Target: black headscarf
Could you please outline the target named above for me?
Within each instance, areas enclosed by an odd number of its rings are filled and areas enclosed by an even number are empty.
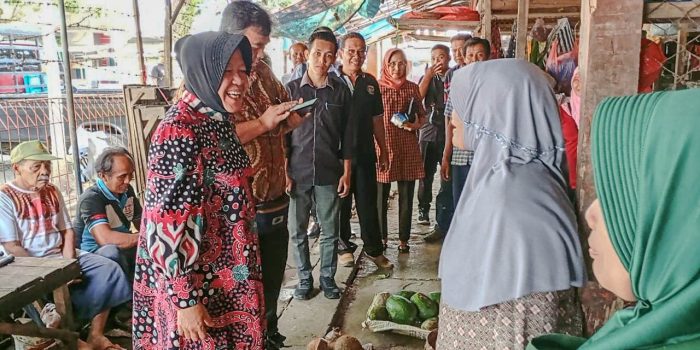
[[[179,64],[184,76],[185,88],[196,96],[207,106],[221,113],[227,113],[219,96],[218,91],[227,65],[235,50],[240,49],[246,66],[246,72],[250,74],[252,63],[252,50],[248,39],[242,35],[210,31],[186,36],[178,40],[175,46],[175,50]]]

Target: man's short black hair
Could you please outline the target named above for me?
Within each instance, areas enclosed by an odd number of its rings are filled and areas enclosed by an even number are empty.
[[[451,43],[455,41],[466,41],[472,38],[472,35],[464,33],[460,33],[451,37],[450,42]]]
[[[338,42],[336,37],[332,32],[324,31],[316,31],[310,36],[309,41],[309,48],[313,47],[313,42],[317,40],[322,40],[327,41],[333,43],[335,47],[335,51],[333,52],[337,53],[339,46],[338,47]]]
[[[450,54],[450,48],[445,45],[441,44],[436,44],[431,48],[431,52],[437,50],[442,50],[448,57]]]
[[[113,163],[113,159],[118,156],[123,156],[128,158],[133,168],[135,166],[133,158],[129,151],[125,148],[121,147],[107,147],[98,157],[94,165],[95,172],[98,174],[108,174],[112,172]]]
[[[236,0],[228,4],[223,11],[220,30],[233,34],[241,34],[247,28],[255,26],[260,28],[262,35],[269,36],[271,32],[272,20],[266,10],[259,5],[247,0]]]
[[[322,32],[326,32],[333,33],[333,31],[330,27],[324,26],[320,26],[315,29],[314,30],[312,33]]]
[[[350,32],[340,37],[339,44],[340,48],[344,48],[345,46],[346,41],[350,39],[358,39],[362,41],[363,45],[367,46],[366,45],[366,41],[365,39],[360,33],[356,32]]]
[[[461,50],[463,55],[467,54],[466,53],[467,48],[478,45],[482,45],[486,54],[490,57],[490,43],[487,39],[483,39],[478,37],[474,37],[466,41]]]

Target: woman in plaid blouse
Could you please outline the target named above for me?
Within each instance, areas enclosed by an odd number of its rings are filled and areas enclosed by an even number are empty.
[[[389,164],[388,168],[384,170],[377,168],[377,180],[382,198],[380,209],[382,223],[381,228],[385,246],[387,241],[387,218],[388,200],[391,182],[398,181],[399,197],[399,233],[400,241],[399,252],[405,253],[409,251],[408,242],[410,234],[415,181],[424,177],[424,171],[420,151],[417,131],[424,123],[426,119],[426,114],[421,101],[418,85],[407,80],[407,64],[406,57],[403,51],[398,49],[390,49],[385,55],[379,84],[384,107],[384,125]],[[394,113],[408,113],[410,108],[409,121],[398,127],[390,121]]]

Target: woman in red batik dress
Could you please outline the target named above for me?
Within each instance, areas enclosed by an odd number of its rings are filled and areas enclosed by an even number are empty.
[[[248,158],[237,138],[229,114],[241,108],[252,61],[250,42],[243,36],[212,32],[207,32],[181,38],[176,45],[178,60],[184,75],[186,91],[183,96],[168,112],[152,136],[149,150],[147,183],[144,211],[137,254],[133,306],[133,349],[263,349],[264,317],[263,289],[257,236],[252,229],[254,211],[249,184],[250,167]]]
[[[381,228],[385,246],[387,241],[387,220],[388,200],[391,182],[397,182],[399,194],[399,232],[400,244],[398,248],[399,252],[406,254],[409,250],[408,243],[410,236],[415,181],[424,177],[423,162],[419,147],[418,130],[426,122],[426,115],[419,92],[418,85],[407,80],[407,64],[406,57],[403,51],[398,49],[389,49],[385,55],[379,84],[384,107],[384,122],[386,142],[388,151],[389,167],[384,170],[377,167],[378,192],[381,197],[380,206],[380,212]],[[409,117],[414,121],[404,123],[400,128],[390,121],[395,113],[408,113],[411,109]]]

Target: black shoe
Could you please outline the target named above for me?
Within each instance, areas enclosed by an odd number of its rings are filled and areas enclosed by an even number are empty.
[[[284,342],[287,338],[283,335],[281,334],[277,331],[275,331],[275,332],[268,336],[268,338],[282,346],[284,345]]]
[[[341,290],[336,284],[334,279],[329,277],[320,277],[320,285],[325,297],[329,299],[339,299],[341,295]]]
[[[419,214],[417,222],[421,225],[429,225],[430,223],[429,216],[427,211],[420,211]]]
[[[313,290],[313,278],[305,279],[300,280],[295,290],[293,295],[294,299],[303,300],[308,300],[310,297]]]
[[[269,334],[266,339],[266,345],[265,349],[268,350],[277,350],[285,347],[284,342],[286,339],[286,337],[276,331],[276,332]]]
[[[427,243],[435,243],[441,241],[445,236],[444,232],[439,228],[440,227],[435,226],[432,231],[429,232],[427,236],[424,237],[424,241]]]

